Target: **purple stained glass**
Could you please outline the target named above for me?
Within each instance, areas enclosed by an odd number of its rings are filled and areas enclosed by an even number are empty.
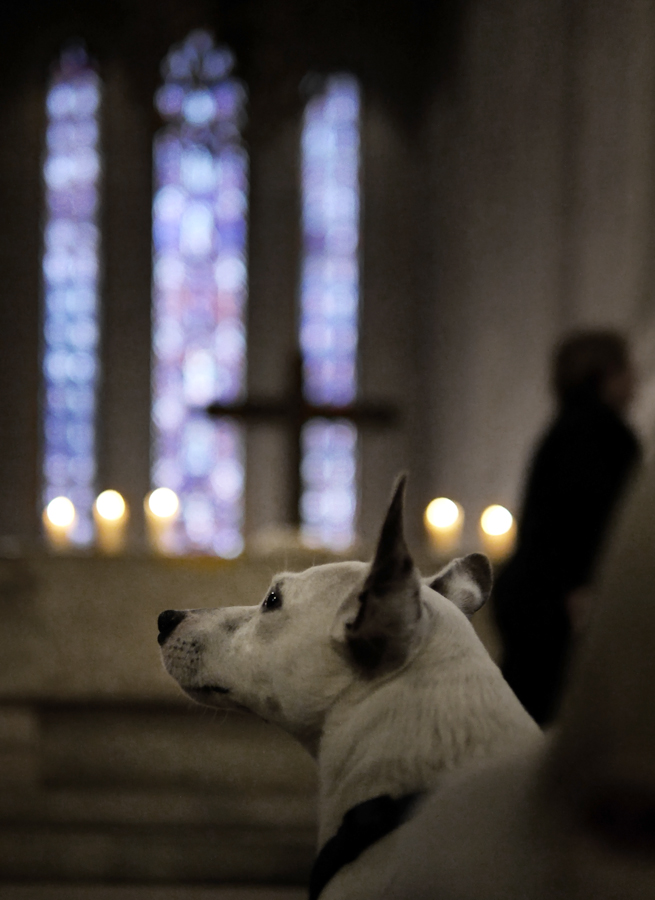
[[[303,260],[301,282],[300,340],[303,361],[304,392],[309,402],[339,407],[353,403],[357,389],[357,362],[359,279],[358,250],[359,234],[359,139],[360,91],[355,77],[337,74],[327,79],[322,89],[306,105],[302,138],[302,210]],[[308,423],[303,434],[301,521],[305,542],[342,551],[354,541],[357,503],[357,430],[349,422],[316,419]]]
[[[246,348],[244,322],[247,287],[246,253],[248,185],[248,160],[240,138],[246,98],[242,83],[229,76],[234,60],[229,49],[215,46],[209,33],[197,30],[170,52],[163,65],[164,81],[154,101],[166,124],[156,137],[154,148],[155,192],[153,207],[153,375],[154,485],[171,488],[180,497],[181,511],[170,550],[177,553],[210,553],[232,559],[242,551],[244,456],[242,429],[227,417],[217,423],[208,419],[203,409],[212,401],[231,402],[243,396]]]
[[[76,546],[88,546],[94,539],[92,510],[95,494],[95,420],[98,377],[98,299],[99,239],[97,216],[101,161],[98,146],[98,113],[101,97],[101,85],[83,50],[77,47],[63,53],[50,81],[46,101],[46,144],[43,168],[45,201],[44,247],[42,265],[44,299],[43,374],[44,381],[42,498],[45,505],[57,496],[66,496],[74,503],[77,515],[70,537]]]

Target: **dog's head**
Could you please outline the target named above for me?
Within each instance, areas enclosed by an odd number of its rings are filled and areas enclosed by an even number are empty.
[[[403,508],[405,477],[399,480],[384,521],[373,563],[345,562],[317,566],[300,573],[284,573],[276,576],[259,606],[163,612],[159,618],[159,640],[166,669],[192,698],[209,705],[243,707],[285,728],[308,745],[316,744],[327,711],[353,684],[391,677],[413,658],[435,621],[435,599],[457,616],[456,606],[468,617],[486,601],[491,588],[491,570],[487,558],[476,553],[455,561],[431,579],[421,579],[407,548],[403,532]]]

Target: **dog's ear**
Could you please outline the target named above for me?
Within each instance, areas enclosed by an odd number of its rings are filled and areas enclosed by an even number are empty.
[[[382,527],[374,559],[365,582],[355,604],[348,604],[342,634],[350,658],[361,668],[372,673],[391,670],[404,662],[410,649],[421,613],[420,598],[421,583],[405,541],[403,530],[403,508],[406,478],[403,474],[398,481]]]
[[[491,565],[487,557],[479,553],[473,553],[461,558],[455,559],[434,576],[424,579],[424,583],[450,600],[469,618],[487,601],[491,592],[493,578]]]

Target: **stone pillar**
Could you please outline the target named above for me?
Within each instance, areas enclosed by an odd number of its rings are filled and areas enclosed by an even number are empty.
[[[365,544],[370,545],[376,538],[395,477],[402,471],[410,472],[407,500],[407,532],[413,544],[422,536],[421,514],[426,496],[426,437],[429,385],[429,305],[434,301],[426,287],[431,273],[429,262],[430,232],[426,185],[426,171],[422,131],[400,121],[374,98],[364,96],[362,148],[361,316],[360,321],[360,399],[388,402],[398,410],[400,420],[394,430],[363,429],[361,435],[361,501],[360,532]]]
[[[564,324],[571,326],[598,324],[630,328],[636,324],[645,297],[651,303],[653,224],[653,102],[655,66],[655,18],[651,4],[640,0],[598,4],[589,0],[579,1],[570,10],[569,71],[567,118],[570,152],[566,161],[569,190],[568,217],[564,248],[569,275],[563,296]]]
[[[142,546],[144,541],[143,500],[150,487],[150,456],[151,268],[152,126],[154,120],[152,112],[135,93],[122,63],[112,63],[106,70],[104,90],[102,139],[104,154],[103,209],[103,261],[102,377],[99,408],[98,437],[99,459],[98,487],[118,489],[125,497],[131,510],[130,525],[132,546]]]
[[[5,86],[0,97],[0,114],[3,126],[0,132],[0,207],[4,211],[0,221],[0,268],[2,291],[0,306],[0,552],[13,554],[26,550],[39,541],[39,460],[40,326],[41,291],[42,203],[41,159],[43,150],[44,106],[44,85],[40,81],[23,78]]]
[[[432,390],[425,401],[430,404],[431,427],[425,443],[432,448],[432,488],[434,495],[445,494],[463,505],[466,515],[465,544],[472,548],[478,544],[477,523],[483,507],[498,502],[516,511],[527,463],[535,438],[550,412],[546,371],[551,347],[560,330],[560,271],[562,228],[563,89],[566,28],[560,0],[534,0],[520,4],[503,0],[473,5],[456,81],[436,99],[433,111],[431,201],[437,219],[433,239],[438,265],[433,290]]]
[[[300,215],[299,173],[298,166],[301,124],[299,115],[278,121],[276,128],[258,128],[258,122],[252,122],[252,138],[249,145],[250,161],[248,348],[248,394],[253,397],[276,398],[288,391],[291,365],[297,349],[297,300],[299,279]],[[276,424],[247,425],[247,460],[246,533],[250,537],[259,530],[273,528],[289,521],[288,498],[290,494],[287,459],[288,437]]]

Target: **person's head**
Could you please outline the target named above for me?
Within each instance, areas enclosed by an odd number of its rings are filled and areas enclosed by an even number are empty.
[[[554,352],[552,375],[553,388],[560,405],[580,400],[595,399],[605,403],[618,412],[624,412],[633,398],[635,383],[634,373],[627,341],[621,334],[610,330],[590,330],[573,333],[559,344]]]

